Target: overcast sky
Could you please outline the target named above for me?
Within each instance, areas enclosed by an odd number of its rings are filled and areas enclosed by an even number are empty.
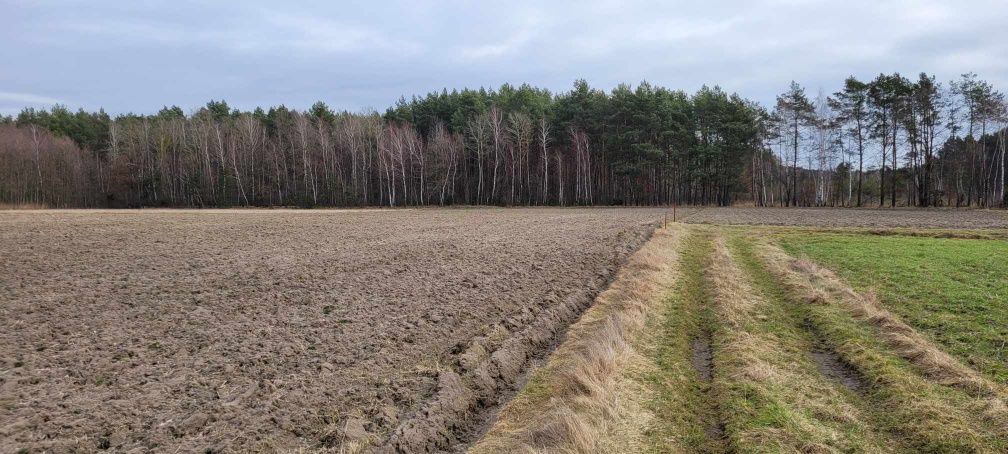
[[[878,73],[898,71],[912,77],[923,70],[946,80],[972,70],[1002,90],[1008,89],[1008,1],[735,0],[720,2],[550,1],[546,2],[416,1],[312,2],[250,1],[221,3],[173,1],[132,2],[95,0],[50,2],[0,0],[0,113],[11,114],[26,106],[44,107],[55,103],[113,112],[155,113],[162,105],[179,105],[187,112],[211,99],[223,99],[240,109],[281,104],[301,109],[320,99],[341,110],[384,109],[400,97],[436,90],[527,82],[556,91],[567,90],[578,77],[607,90],[620,83],[646,81],[691,92],[704,84],[717,85],[769,105],[793,78],[806,86],[810,93],[835,91],[849,73],[867,79]]]

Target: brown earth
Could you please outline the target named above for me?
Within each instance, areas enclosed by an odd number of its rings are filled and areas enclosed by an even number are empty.
[[[687,208],[678,210],[678,220],[689,223],[799,226],[828,227],[905,228],[976,229],[1008,229],[1008,213],[1003,210],[959,209],[942,208],[938,209],[875,209],[871,208],[851,209],[819,208],[767,208],[745,207],[712,207],[710,208]]]
[[[608,281],[620,263],[647,239],[662,211],[642,209],[457,209],[449,210],[393,210],[50,211],[0,212],[0,451],[75,451],[170,452],[377,448],[408,451],[457,449],[471,441],[494,408],[514,391],[531,364],[547,352]]]

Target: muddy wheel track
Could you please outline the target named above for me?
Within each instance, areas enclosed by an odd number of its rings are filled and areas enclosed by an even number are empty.
[[[871,385],[862,372],[849,363],[826,342],[821,333],[816,330],[812,322],[808,317],[804,317],[800,324],[801,329],[810,337],[812,345],[809,354],[816,364],[820,373],[832,380],[843,385],[847,389],[864,397]]]
[[[701,242],[704,255],[701,260],[700,278],[703,288],[699,293],[698,300],[693,303],[699,325],[694,337],[690,343],[690,361],[699,379],[701,404],[700,422],[704,430],[707,442],[699,449],[703,452],[716,453],[728,452],[724,414],[717,395],[718,391],[715,382],[717,362],[714,340],[714,334],[717,328],[712,299],[709,289],[710,279],[709,267],[712,259],[712,247],[713,239],[711,233],[707,231],[696,232],[693,241]]]

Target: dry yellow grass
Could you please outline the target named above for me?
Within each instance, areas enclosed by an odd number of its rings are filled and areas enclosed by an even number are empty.
[[[675,279],[678,247],[683,233],[678,226],[657,230],[651,240],[632,256],[622,268],[608,289],[598,296],[594,305],[568,331],[567,338],[542,368],[535,372],[526,388],[502,410],[496,423],[472,449],[472,453],[509,452],[561,452],[565,453],[642,452],[646,444],[643,429],[654,416],[646,408],[645,401],[650,391],[630,376],[652,366],[634,344],[645,324],[646,316],[661,304],[663,293]]]

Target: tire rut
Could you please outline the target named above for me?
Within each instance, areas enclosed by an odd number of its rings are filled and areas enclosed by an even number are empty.
[[[834,382],[840,383],[847,389],[858,394],[865,394],[870,387],[870,383],[860,371],[842,358],[839,354],[827,345],[820,333],[817,332],[809,319],[805,318],[800,324],[801,328],[809,337],[812,345],[808,353],[816,364],[820,373]]]
[[[701,381],[701,392],[706,412],[701,419],[708,444],[703,447],[702,451],[712,453],[725,452],[725,426],[715,394],[713,383],[714,367],[714,355],[710,334],[706,333],[694,339],[691,343],[692,356],[691,362]]]
[[[790,358],[779,365],[782,371],[802,376],[794,378],[807,386],[806,391],[822,390],[813,395],[805,394],[789,397],[798,405],[806,398],[810,399],[806,405],[814,405],[822,399],[833,399],[852,410],[846,415],[863,422],[864,427],[835,425],[838,420],[825,418],[824,426],[863,434],[866,445],[859,446],[889,447],[900,446],[899,442],[888,433],[874,430],[879,425],[872,407],[872,384],[861,371],[845,360],[828,342],[809,317],[806,307],[793,301],[791,297],[761,265],[751,250],[751,239],[736,237],[729,248],[730,261],[734,262],[750,288],[741,287],[733,289],[738,293],[753,292],[755,300],[763,302],[749,310],[755,310],[752,321],[771,334],[768,339],[775,339],[781,352],[780,358]],[[832,392],[826,389],[823,385],[833,388]],[[793,370],[787,364],[795,365]]]
[[[692,364],[698,373],[702,381],[708,383],[712,381],[713,361],[713,353],[711,347],[710,335],[699,337],[693,340],[691,347],[692,353]]]
[[[719,453],[728,452],[724,417],[718,401],[714,379],[716,375],[716,354],[713,339],[716,323],[712,298],[709,292],[709,265],[712,258],[712,248],[713,240],[710,232],[705,231],[698,234],[696,241],[704,242],[704,255],[700,272],[704,288],[698,301],[694,302],[698,317],[699,324],[697,333],[690,343],[691,356],[690,361],[699,378],[703,412],[700,418],[706,437],[706,443],[698,448],[700,452],[711,453]]]

